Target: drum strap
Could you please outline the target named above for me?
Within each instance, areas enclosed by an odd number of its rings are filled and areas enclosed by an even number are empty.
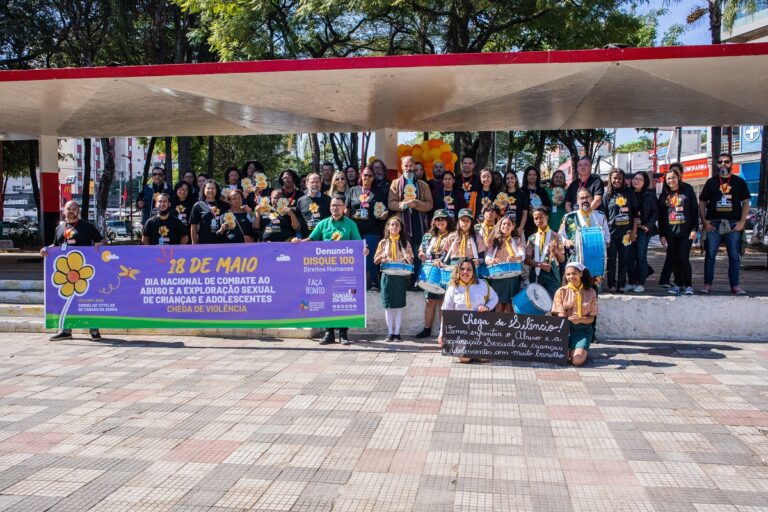
[[[585,215],[580,208],[577,212],[577,217],[581,226],[591,227],[592,223],[591,216],[592,212],[591,208]]]

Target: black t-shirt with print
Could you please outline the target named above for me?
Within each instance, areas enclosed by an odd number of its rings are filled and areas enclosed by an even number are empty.
[[[103,240],[103,237],[95,226],[87,220],[79,219],[76,223],[72,225],[65,223],[60,224],[56,227],[54,241],[54,245],[61,246],[66,242],[68,247],[75,246],[91,246]]]
[[[232,214],[235,218],[236,223],[233,228],[225,230],[223,234],[219,235],[219,241],[223,243],[245,243],[245,236],[249,236],[255,239],[256,237],[251,220],[245,212],[236,213],[232,212]],[[219,228],[220,227],[225,224],[229,213],[229,212],[219,216],[218,221]]]
[[[293,229],[291,219],[289,215],[278,215],[275,211],[270,211],[261,214],[260,219],[260,239],[265,242],[284,242],[290,240],[295,234],[295,230]]]
[[[150,218],[145,224],[142,234],[150,238],[150,245],[163,245],[167,244],[176,245],[180,244],[182,236],[187,236],[187,231],[186,226],[176,217],[170,214],[166,219],[162,219],[158,214]]]
[[[198,239],[200,244],[210,244],[219,242],[216,232],[219,228],[218,217],[229,209],[229,205],[222,201],[218,200],[213,203],[208,203],[204,201],[199,201],[193,206],[189,224],[198,226]]]
[[[732,174],[729,178],[722,179],[719,177],[712,177],[707,180],[699,196],[699,200],[706,203],[706,220],[725,220],[740,221],[742,213],[742,201],[752,198],[746,182],[743,178]]]
[[[624,232],[632,228],[635,219],[638,215],[639,207],[636,196],[629,188],[621,188],[603,196],[609,227],[611,231],[619,231]]]
[[[307,238],[319,221],[330,216],[330,206],[331,198],[325,194],[321,194],[317,197],[312,197],[305,195],[298,199],[297,206],[301,228],[301,233],[303,238]]]
[[[577,176],[577,178],[568,186],[566,191],[565,202],[571,203],[573,211],[578,209],[577,202],[577,194],[579,189],[583,187]],[[591,175],[587,180],[585,188],[589,190],[593,198],[597,195],[604,196],[604,188],[602,180],[598,175]],[[601,205],[600,209],[604,211],[604,205]]]

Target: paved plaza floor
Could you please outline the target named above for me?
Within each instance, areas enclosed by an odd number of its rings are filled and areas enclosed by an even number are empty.
[[[311,340],[264,340],[167,337],[49,342],[44,335],[0,334],[0,505],[2,511],[404,511],[513,511],[518,510],[768,512],[768,347],[763,343],[608,342],[593,346],[591,362],[579,369],[522,363],[463,365],[441,355],[433,344],[361,342],[349,347],[321,347]]]

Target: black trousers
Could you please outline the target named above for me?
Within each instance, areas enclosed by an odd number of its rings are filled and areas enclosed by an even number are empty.
[[[627,270],[627,263],[629,258],[631,247],[623,245],[623,237],[629,231],[621,230],[617,230],[611,233],[611,238],[607,252],[607,279],[609,288],[617,287],[622,288],[626,286]],[[617,277],[617,259],[618,261],[618,280]]]
[[[671,264],[675,277],[675,284],[681,287],[692,287],[692,270],[690,262],[690,253],[692,245],[692,241],[686,236],[678,238],[667,237],[667,257]]]

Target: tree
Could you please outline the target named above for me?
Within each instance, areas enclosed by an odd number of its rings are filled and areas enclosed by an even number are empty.
[[[111,140],[107,138],[100,138],[101,143],[102,153],[104,157],[104,167],[99,181],[96,216],[96,226],[101,233],[107,233],[106,213],[109,195],[112,184],[114,180],[115,170],[115,163],[114,146]]]

